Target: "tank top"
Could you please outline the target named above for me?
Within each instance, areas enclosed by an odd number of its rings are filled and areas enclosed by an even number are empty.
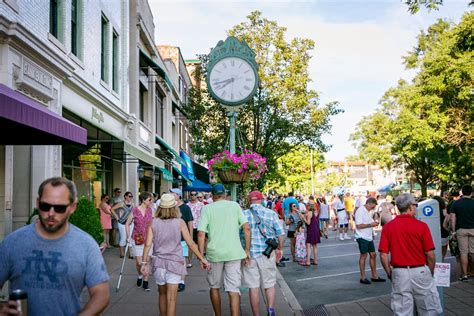
[[[134,221],[134,227],[132,237],[134,240],[137,235],[141,235],[143,238],[145,242],[146,240],[147,234],[147,230],[148,226],[152,219],[152,212],[151,208],[147,208],[145,211],[145,215],[143,216],[139,208],[140,207],[134,207],[132,210]]]
[[[181,234],[180,223],[181,219],[177,218],[163,220],[159,218],[155,218],[152,223],[153,239],[153,250],[152,269],[153,273],[158,268],[164,269],[175,274],[182,275],[186,275],[187,273],[184,263],[184,259],[181,244]]]

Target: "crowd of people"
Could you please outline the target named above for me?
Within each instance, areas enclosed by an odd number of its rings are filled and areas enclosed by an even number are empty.
[[[390,197],[346,193],[338,195],[296,196],[291,192],[286,196],[267,196],[256,190],[251,192],[239,203],[230,200],[224,185],[215,184],[211,193],[190,192],[186,201],[180,189],[174,188],[160,197],[148,192],[141,192],[138,205],[133,205],[133,194],[116,188],[112,199],[104,193],[99,206],[100,218],[104,234],[104,247],[111,247],[116,242],[110,233],[116,225],[119,250],[118,255],[125,260],[127,246],[131,246],[131,258],[135,259],[137,274],[136,286],[149,292],[151,275],[158,287],[160,315],[176,315],[177,292],[185,290],[185,277],[188,269],[193,267],[193,253],[207,272],[210,298],[215,315],[222,315],[220,289],[223,288],[229,297],[231,315],[239,315],[241,287],[249,288],[249,297],[253,315],[260,315],[260,285],[264,288],[267,315],[275,315],[275,291],[277,267],[285,267],[285,262],[291,261],[309,268],[318,266],[318,244],[327,239],[330,229],[336,230],[340,243],[354,238],[359,248],[360,284],[387,281],[377,274],[377,259],[374,239],[377,227],[382,227],[379,247],[380,261],[392,286],[391,308],[396,315],[411,314],[415,308],[422,315],[435,315],[442,311],[433,277],[435,260],[433,239],[427,224],[416,219],[417,202],[410,193],[401,194],[394,200]],[[98,246],[90,236],[68,222],[77,205],[77,193],[74,183],[64,178],[49,178],[39,186],[37,202],[39,220],[8,235],[0,244],[0,289],[8,279],[12,289],[22,289],[28,293],[28,307],[30,315],[69,314],[99,314],[107,307],[109,300],[108,274]],[[451,253],[455,255],[457,244],[460,267],[460,281],[466,280],[472,270],[474,247],[474,202],[471,198],[472,186],[464,185],[460,194],[432,197],[439,202],[443,259],[449,245]],[[19,314],[17,301],[10,301],[0,310],[0,314]],[[81,291],[85,286],[89,292],[89,301],[81,305],[79,299]],[[291,251],[284,258],[283,247],[286,237],[289,241]],[[365,266],[369,257],[370,278],[366,277]]]

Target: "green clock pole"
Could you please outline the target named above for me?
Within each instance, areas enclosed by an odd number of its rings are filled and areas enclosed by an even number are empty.
[[[236,144],[235,129],[238,113],[235,109],[234,107],[227,112],[227,117],[229,117],[230,123],[229,139],[230,153],[235,155],[236,151]],[[232,183],[230,188],[232,201],[237,201],[237,187],[236,183]]]
[[[208,72],[206,78],[207,87],[211,97],[227,109],[226,115],[230,121],[229,142],[231,155],[236,153],[236,121],[238,114],[238,108],[245,104],[253,98],[257,90],[259,78],[258,77],[258,65],[256,61],[256,55],[245,41],[241,41],[230,35],[225,41],[219,41],[209,54]],[[230,187],[232,201],[237,201],[237,183],[232,183]],[[234,91],[234,83],[238,83],[236,86]]]

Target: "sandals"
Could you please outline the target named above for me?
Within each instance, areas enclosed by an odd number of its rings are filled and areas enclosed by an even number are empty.
[[[304,262],[299,262],[299,265],[307,267],[308,267],[312,264],[308,264]]]

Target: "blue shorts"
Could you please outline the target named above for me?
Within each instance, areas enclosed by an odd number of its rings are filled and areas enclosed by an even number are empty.
[[[348,228],[348,224],[347,223],[345,224],[339,224],[339,227],[342,228]]]

